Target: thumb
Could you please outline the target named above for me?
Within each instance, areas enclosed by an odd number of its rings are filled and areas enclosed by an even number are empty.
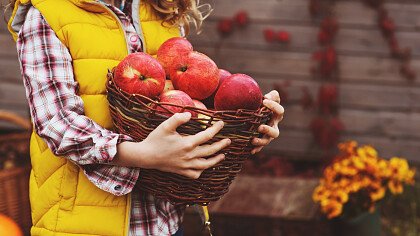
[[[165,131],[170,132],[176,131],[177,128],[181,125],[188,122],[191,118],[191,113],[187,112],[183,112],[185,113],[177,113],[173,115],[173,116],[169,118],[160,125]]]

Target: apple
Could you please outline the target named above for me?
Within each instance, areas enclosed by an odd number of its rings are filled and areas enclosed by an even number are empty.
[[[117,86],[122,90],[128,93],[133,94],[139,94],[153,99],[160,95],[164,89],[166,76],[163,68],[159,62],[151,56],[145,53],[137,52],[138,53],[133,53],[124,58],[115,68],[114,73],[114,81]]]
[[[168,76],[169,74],[169,69],[170,67],[176,59],[175,58],[182,56],[186,56],[193,51],[193,47],[190,42],[186,39],[181,37],[175,37],[169,39],[162,44],[159,48],[157,52],[157,58],[164,68]]]
[[[163,91],[165,92],[170,90],[174,90],[174,88],[171,80],[166,80],[165,83],[164,89]]]
[[[201,108],[199,109],[207,110],[207,107],[202,102],[195,99],[193,99],[194,105],[196,108]]]
[[[233,74],[233,75],[225,79],[221,85],[216,93],[214,101],[214,105],[216,110],[233,110],[240,109],[257,110],[261,105],[263,96],[261,91],[256,81],[251,77],[247,75],[243,74]]]
[[[216,64],[209,57],[204,54],[194,51],[186,56],[182,56],[178,57],[176,61],[173,61],[173,64],[170,69],[170,77],[175,88],[175,89],[184,91],[186,93],[193,99],[202,100],[208,97],[216,91],[219,81],[219,72]]]
[[[229,71],[223,69],[219,69],[219,83],[217,88],[215,92],[210,96],[204,100],[203,101],[204,104],[208,107],[214,108],[214,97],[216,93],[218,88],[219,88],[221,84],[224,80],[232,75]]]
[[[183,106],[179,107],[170,105],[163,105],[156,108],[157,112],[164,115],[170,116],[174,115],[170,112],[176,113],[180,113],[185,111],[184,110],[182,107],[187,106],[194,107],[195,107],[194,103],[190,96],[188,96],[185,92],[178,90],[170,90],[161,94],[159,98],[160,103],[168,103],[176,105]],[[196,116],[196,113],[191,111],[187,111],[193,115],[191,116]]]

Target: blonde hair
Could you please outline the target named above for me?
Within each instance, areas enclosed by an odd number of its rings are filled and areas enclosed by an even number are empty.
[[[209,16],[213,9],[209,4],[200,4],[200,0],[144,0],[152,6],[155,12],[163,21],[163,23],[169,24],[171,26],[184,27],[187,36],[190,31],[190,24],[194,25],[197,33],[200,33],[202,24],[205,19]],[[5,8],[5,13],[9,8],[13,8],[16,1],[17,0],[9,0],[9,2]]]
[[[205,19],[209,16],[213,9],[209,4],[200,4],[200,0],[144,0],[152,5],[157,15],[159,15],[163,22],[168,24],[174,26],[184,27],[187,36],[190,31],[190,24],[194,24],[197,33],[200,33],[202,24]]]

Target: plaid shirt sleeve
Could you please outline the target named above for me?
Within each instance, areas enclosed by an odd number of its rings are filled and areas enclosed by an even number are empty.
[[[72,58],[68,50],[57,37],[38,10],[31,8],[19,33],[17,44],[18,55],[30,110],[36,133],[43,138],[54,154],[67,158],[81,166],[89,179],[99,188],[116,195],[123,195],[131,192],[139,175],[139,169],[114,166],[106,164],[112,161],[117,151],[116,145],[125,140],[131,140],[128,136],[119,135],[103,128],[92,120],[84,115],[84,105],[81,97],[77,95],[78,85],[74,78],[72,63]]]

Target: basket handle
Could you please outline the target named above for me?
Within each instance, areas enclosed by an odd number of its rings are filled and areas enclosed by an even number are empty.
[[[15,113],[3,110],[0,110],[0,121],[6,121],[17,125],[25,129],[26,130],[30,130],[32,127],[31,122],[27,119],[23,118]]]

